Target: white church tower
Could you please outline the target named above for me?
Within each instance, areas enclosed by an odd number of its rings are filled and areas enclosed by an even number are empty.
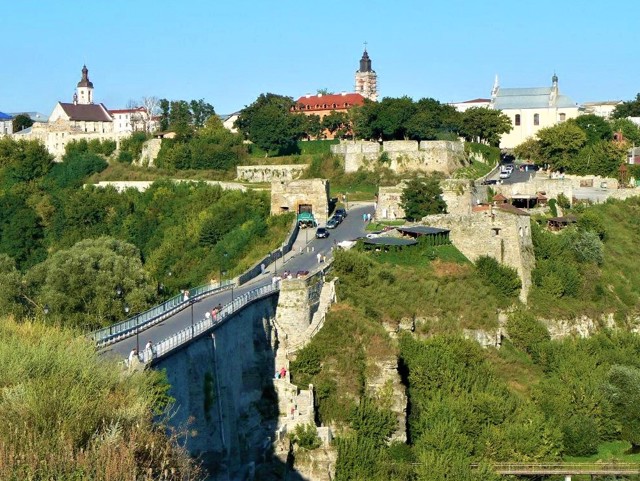
[[[88,75],[88,70],[85,64],[82,69],[82,77],[80,81],[77,85],[77,90],[74,96],[74,104],[93,104],[93,83],[89,80]]]
[[[378,96],[377,85],[377,74],[371,67],[371,62],[366,49],[366,42],[365,47],[361,60],[360,58],[360,68],[355,74],[355,92],[360,94],[364,97],[373,101],[376,101]]]

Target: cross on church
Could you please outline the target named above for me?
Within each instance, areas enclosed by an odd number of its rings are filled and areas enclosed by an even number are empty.
[[[364,43],[365,52],[366,51],[368,43],[366,40]]]

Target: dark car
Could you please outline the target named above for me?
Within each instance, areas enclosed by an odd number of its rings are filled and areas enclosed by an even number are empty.
[[[493,185],[497,184],[497,180],[495,179],[486,179],[481,182],[482,185]]]
[[[339,208],[335,210],[334,215],[335,216],[339,216],[341,220],[342,220],[347,217],[347,211],[343,208]]]
[[[318,227],[320,228],[317,228],[315,236],[317,237],[315,238],[328,238],[330,234],[327,228],[323,227]]]
[[[339,219],[334,216],[335,217],[332,217],[327,221],[326,226],[329,229],[334,229],[340,224]]]

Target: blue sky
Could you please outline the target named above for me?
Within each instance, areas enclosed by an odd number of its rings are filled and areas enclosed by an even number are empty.
[[[36,110],[48,115],[58,100],[70,102],[85,62],[95,87],[95,99],[112,109],[125,107],[129,100],[148,96],[187,100],[204,98],[221,114],[230,113],[251,103],[260,93],[270,92],[297,97],[324,87],[332,91],[353,91],[354,74],[366,40],[382,96],[432,97],[444,103],[488,96],[496,73],[503,87],[534,87],[550,85],[552,73],[557,72],[561,91],[578,102],[634,98],[640,90],[640,34],[636,23],[640,13],[640,1],[554,0],[523,2],[516,0],[367,0],[328,0],[313,3],[302,0],[194,0],[187,2],[160,0],[57,1],[35,0],[28,2],[4,2],[1,10],[3,19],[3,60],[0,64],[0,112]]]

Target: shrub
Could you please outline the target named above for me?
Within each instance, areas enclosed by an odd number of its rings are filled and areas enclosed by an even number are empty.
[[[557,202],[555,198],[554,200],[553,198],[549,200],[548,204],[552,217],[556,217],[558,216],[557,205],[556,207]]]
[[[517,295],[521,287],[521,282],[516,270],[510,267],[499,264],[494,258],[487,256],[481,256],[476,262],[476,268],[479,274],[485,281],[496,289],[498,293],[506,297],[512,297]]]
[[[589,456],[597,453],[600,440],[597,423],[591,416],[581,415],[576,415],[563,422],[562,427],[564,445],[566,454],[572,456]]]
[[[538,361],[544,345],[550,340],[550,336],[546,327],[531,314],[520,310],[511,314],[506,325],[507,332],[511,341],[517,348],[522,350],[529,354],[534,360]]]
[[[603,219],[598,213],[591,209],[588,209],[582,214],[578,220],[578,229],[581,230],[595,233],[599,238],[599,239],[604,241],[606,238],[606,230]]]
[[[311,424],[305,424],[296,426],[292,436],[292,441],[301,448],[307,450],[312,450],[321,446],[321,442],[317,434],[317,429],[315,425]]]
[[[391,410],[378,407],[373,400],[367,397],[363,397],[358,405],[352,411],[349,419],[352,428],[357,432],[359,437],[371,440],[376,445],[382,445],[389,438],[396,428],[397,424],[397,418]]]
[[[591,262],[600,265],[604,259],[604,247],[600,237],[599,237],[597,233],[590,231],[577,231],[572,237],[573,241],[571,245],[575,255],[576,260],[579,262]]]
[[[570,201],[564,193],[560,193],[557,197],[557,204],[563,209],[569,209],[571,206]]]

